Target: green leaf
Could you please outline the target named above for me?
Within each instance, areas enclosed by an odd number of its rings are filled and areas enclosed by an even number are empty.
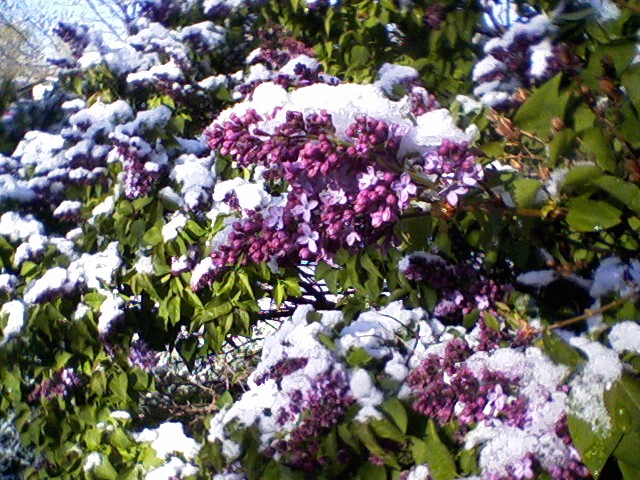
[[[620,442],[614,452],[614,456],[618,459],[635,468],[640,468],[640,432],[629,432],[623,436]]]
[[[372,454],[379,457],[384,460],[385,464],[389,465],[395,468],[399,468],[397,461],[393,455],[388,451],[382,448],[373,434],[368,423],[357,423],[355,427],[355,433],[360,440],[370,452]]]
[[[551,121],[555,116],[563,120],[570,95],[569,91],[560,95],[559,91],[562,75],[558,74],[535,91],[531,96],[518,110],[514,118],[515,124],[524,130],[530,131],[535,133],[542,138],[548,138],[551,134]]]
[[[611,148],[611,140],[606,138],[601,128],[595,126],[584,131],[581,135],[582,139],[580,146],[580,150],[588,156],[592,156],[597,165],[606,171],[612,172],[616,170],[617,164],[614,152]]]
[[[110,480],[118,478],[118,473],[105,455],[101,455],[101,461],[100,465],[93,469],[93,473],[97,478],[105,480]]]
[[[143,236],[143,241],[146,245],[150,246],[154,246],[162,242],[163,238],[162,234],[161,227],[157,226],[154,226],[147,231]]]
[[[370,425],[373,430],[378,437],[390,439],[402,444],[405,440],[405,436],[392,422],[385,418],[379,419],[374,419],[370,421]]]
[[[569,200],[567,221],[571,228],[580,232],[595,232],[605,230],[619,224],[621,220],[620,217],[622,212],[618,209],[603,201],[595,201],[583,196]]]
[[[358,475],[361,480],[386,480],[387,478],[386,468],[383,466],[377,466],[370,463],[366,463],[360,467],[358,471]]]
[[[284,284],[280,281],[278,281],[274,288],[274,300],[275,302],[277,307],[278,307],[282,304],[286,297],[286,294]]]
[[[426,464],[429,466],[430,474],[435,480],[453,480],[456,476],[456,467],[454,459],[445,445],[441,442],[434,422],[430,419],[427,426],[425,442],[412,436],[412,451],[414,458],[416,464]]]
[[[636,467],[630,465],[625,462],[619,460],[618,465],[623,476],[623,480],[636,480],[640,478],[640,468]]]
[[[240,282],[241,285],[245,291],[251,298],[255,299],[255,297],[253,293],[253,291],[249,278],[247,274],[244,270],[240,270],[237,274],[237,277]]]
[[[581,455],[583,462],[589,469],[595,480],[599,477],[605,464],[617,445],[621,436],[621,432],[614,429],[607,437],[603,437],[602,433],[594,431],[591,424],[571,414],[568,417],[568,422],[569,428],[574,445]]]
[[[128,386],[128,378],[125,373],[121,372],[114,376],[109,383],[109,387],[112,393],[120,400],[124,402],[128,400],[127,390]]]
[[[578,165],[570,169],[567,174],[562,185],[562,190],[565,191],[571,188],[579,187],[591,184],[596,179],[604,175],[602,169],[594,165]]]
[[[548,151],[548,166],[552,167],[556,166],[559,158],[569,152],[573,146],[574,141],[576,137],[575,132],[570,129],[566,128],[561,130],[554,136],[549,144]]]
[[[232,404],[234,400],[232,395],[231,394],[228,390],[225,390],[225,392],[217,397],[216,402],[216,406],[221,409]]]
[[[365,47],[361,45],[355,45],[351,50],[349,69],[350,68],[352,69],[361,67],[365,65],[368,61],[370,57],[369,50]]]
[[[516,205],[520,208],[529,208],[534,206],[536,195],[541,186],[540,182],[536,180],[528,178],[519,178],[513,182],[512,188],[512,192]]]
[[[559,336],[554,332],[549,330],[544,332],[542,338],[545,352],[554,362],[574,367],[583,362],[584,362],[584,357],[579,351],[568,344]]]
[[[395,424],[402,433],[406,433],[408,425],[408,417],[404,405],[395,397],[391,397],[380,405],[381,410],[391,417]]]
[[[459,455],[459,463],[463,474],[467,476],[480,473],[480,471],[477,460],[478,454],[475,449],[469,450],[463,449]]]
[[[625,373],[605,394],[605,401],[608,410],[612,418],[618,427],[625,433],[632,431],[640,432],[640,380]]]
[[[621,80],[622,85],[625,87],[626,93],[638,111],[640,111],[640,65],[635,64],[623,73]]]
[[[348,365],[353,368],[366,366],[368,364],[373,360],[373,357],[367,353],[365,349],[361,347],[351,348],[346,358]]]
[[[360,256],[360,262],[363,268],[374,277],[383,278],[379,270],[376,266],[372,260],[370,256],[365,253]]]
[[[624,204],[630,209],[637,213],[640,213],[640,188],[636,185],[630,182],[626,182],[616,177],[606,175],[594,179],[591,183],[596,186],[605,191]]]

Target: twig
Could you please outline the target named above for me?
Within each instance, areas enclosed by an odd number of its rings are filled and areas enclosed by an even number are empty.
[[[619,306],[630,300],[636,299],[640,295],[640,291],[634,291],[610,303],[596,309],[586,309],[584,313],[580,315],[551,325],[538,330],[536,333],[541,333],[545,331],[561,328],[583,321],[595,315],[603,313]]]

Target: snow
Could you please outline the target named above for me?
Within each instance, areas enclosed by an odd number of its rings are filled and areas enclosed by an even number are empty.
[[[300,55],[288,61],[279,71],[279,73],[291,77],[296,77],[295,69],[298,65],[302,65],[306,67],[313,72],[318,71],[321,67],[320,63],[314,58],[309,57],[306,55]]]
[[[6,212],[0,218],[0,235],[8,236],[11,242],[23,241],[28,239],[31,235],[41,235],[45,233],[43,224],[31,215],[22,216],[16,212]]]
[[[99,216],[104,215],[109,215],[114,212],[115,206],[115,199],[113,195],[107,197],[98,205],[92,210],[92,216],[88,223],[92,224],[96,222],[95,221]]]
[[[352,394],[357,401],[361,408],[354,420],[365,422],[371,419],[378,419],[382,418],[382,414],[374,408],[383,402],[384,398],[383,393],[375,387],[370,375],[366,370],[361,368],[353,371],[351,374],[349,383]]]
[[[81,210],[82,206],[82,202],[78,201],[63,200],[56,208],[53,213],[54,216],[60,216],[77,214]]]
[[[212,257],[207,256],[196,265],[192,271],[190,285],[192,289],[195,289],[199,284],[202,277],[213,271],[215,267],[214,266]]]
[[[172,60],[166,64],[153,66],[148,70],[128,74],[127,79],[127,83],[133,84],[148,81],[153,81],[157,78],[168,81],[179,81],[183,79],[182,69],[177,65]]]
[[[590,6],[594,9],[596,14],[601,20],[605,22],[615,20],[620,17],[621,13],[620,9],[613,1],[609,0],[583,0],[582,3],[590,4]]]
[[[102,455],[98,452],[92,452],[85,458],[83,466],[83,471],[88,472],[98,467],[102,464]]]
[[[198,470],[194,465],[188,464],[176,457],[171,457],[171,459],[165,464],[148,472],[145,476],[145,480],[173,480],[179,478],[185,478],[197,474]]]
[[[178,237],[178,231],[184,228],[187,222],[188,218],[184,214],[180,213],[176,213],[169,222],[162,227],[162,233],[163,239],[165,243],[174,239]]]
[[[355,119],[357,115],[363,115],[397,125],[400,130],[407,132],[401,143],[398,155],[402,158],[408,151],[421,153],[440,145],[445,138],[457,143],[467,142],[471,139],[456,126],[450,113],[444,109],[434,110],[418,117],[416,126],[406,114],[409,108],[407,96],[397,102],[388,99],[381,89],[373,85],[342,84],[338,85],[315,84],[288,92],[283,88],[275,84],[268,82],[256,86],[252,100],[240,103],[222,112],[214,122],[221,124],[229,118],[232,113],[242,116],[250,108],[266,119],[257,126],[267,133],[272,133],[277,126],[284,122],[287,111],[299,111],[305,115],[322,109],[331,114],[338,138],[346,140],[345,130]],[[323,99],[320,109],[318,105],[319,97]]]
[[[617,323],[612,327],[608,335],[608,341],[611,346],[617,353],[621,354],[626,351],[640,354],[640,326],[637,322],[629,321],[622,321],[624,322]]]
[[[28,131],[11,156],[20,160],[23,165],[36,165],[41,164],[44,160],[52,158],[54,154],[61,150],[64,146],[64,139],[59,135],[52,134],[39,131]]]
[[[538,270],[536,271],[532,271],[521,274],[517,277],[516,282],[520,284],[532,287],[540,288],[546,286],[555,281],[559,279],[559,275],[553,270]]]
[[[71,293],[76,287],[78,279],[70,277],[66,269],[59,267],[55,267],[46,271],[42,277],[33,281],[26,287],[24,295],[24,301],[28,304],[32,304],[39,303],[47,298],[48,295]]]
[[[388,63],[383,64],[378,73],[378,80],[373,84],[382,89],[385,93],[389,95],[393,94],[394,88],[399,85],[406,84],[419,79],[419,74],[417,70],[412,67]]]
[[[119,410],[111,412],[110,417],[119,420],[127,421],[131,420],[131,416],[129,412],[121,410]]]
[[[124,314],[123,308],[125,303],[116,290],[111,291],[103,292],[106,296],[106,297],[100,307],[100,314],[97,327],[100,334],[105,336],[110,331],[112,324],[121,318]]]
[[[134,265],[134,267],[137,273],[147,275],[151,275],[155,273],[155,269],[153,263],[153,256],[140,256]]]
[[[84,279],[88,288],[100,291],[106,286],[112,285],[115,274],[121,266],[122,260],[119,254],[119,243],[116,241],[108,244],[107,248],[103,251],[95,254],[90,254],[84,253],[76,260],[71,263],[68,268],[71,277]]]
[[[141,432],[135,435],[136,442],[150,442],[152,447],[156,452],[158,457],[162,459],[177,453],[183,455],[186,460],[190,461],[196,456],[200,449],[200,445],[193,439],[185,435],[182,424],[178,422],[164,422],[154,429],[145,429]]]
[[[411,468],[405,480],[427,480],[431,479],[429,470],[428,465],[422,464],[424,465],[417,465]]]
[[[615,293],[623,296],[640,289],[640,261],[634,260],[628,265],[624,264],[618,257],[608,257],[601,262],[594,274],[593,283],[590,290],[590,295],[594,298],[598,298]]]
[[[610,431],[612,425],[603,398],[604,392],[610,388],[614,382],[618,380],[622,374],[622,365],[616,352],[596,342],[592,342],[583,337],[573,337],[570,341],[571,345],[580,349],[587,355],[589,361],[581,367],[580,374],[571,381],[570,407],[574,415],[591,424],[593,430],[603,435]]]
[[[0,310],[0,316],[6,315],[7,319],[7,324],[2,331],[3,339],[0,345],[5,343],[10,337],[19,334],[23,329],[27,320],[27,308],[24,302],[20,300],[14,300],[3,304]]]

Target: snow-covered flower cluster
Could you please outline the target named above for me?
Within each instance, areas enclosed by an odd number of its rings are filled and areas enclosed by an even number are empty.
[[[621,365],[615,351],[577,336],[570,342],[586,353],[589,360],[571,376],[569,368],[556,364],[536,346],[514,346],[515,337],[502,327],[498,331],[482,322],[469,333],[460,327],[446,327],[437,320],[429,320],[423,310],[405,310],[399,301],[383,309],[366,311],[349,325],[339,311],[315,311],[308,307],[299,307],[292,319],[265,341],[261,362],[250,377],[249,390],[230,407],[217,414],[210,423],[209,441],[218,445],[228,462],[237,461],[245,450],[236,432],[251,428],[258,429],[261,452],[292,466],[311,470],[322,463],[321,439],[334,424],[349,423],[344,414],[352,405],[356,407],[355,422],[365,422],[382,418],[381,404],[394,394],[412,405],[414,411],[444,425],[454,420],[457,426],[456,441],[465,449],[479,448],[479,463],[483,478],[506,478],[529,479],[545,471],[555,478],[580,479],[590,475],[572,443],[567,426],[567,415],[576,415],[598,428],[608,428],[609,416],[602,403],[603,393],[621,375]],[[350,363],[352,353],[360,349],[374,360],[363,367]],[[338,446],[338,456],[348,463],[350,457],[349,446]]]
[[[536,84],[542,83],[559,71],[551,66],[551,59],[555,57],[554,48],[552,41],[554,27],[550,19],[543,13],[530,18],[522,18],[510,25],[506,32],[487,41],[483,48],[485,55],[475,66],[473,72],[473,81],[479,84],[474,90],[474,94],[480,97],[482,102],[494,108],[508,108],[518,103],[516,99],[516,91],[520,88],[528,88]]]
[[[383,240],[389,244],[391,227],[421,192],[411,176],[403,158],[408,155],[424,156],[423,181],[441,185],[441,194],[456,201],[482,177],[482,170],[465,146],[470,137],[456,127],[450,114],[433,103],[425,93],[418,91],[397,101],[389,100],[377,86],[315,84],[290,91],[275,83],[262,83],[254,91],[251,99],[223,112],[205,132],[209,145],[221,155],[229,156],[238,167],[251,168],[254,173],[254,184],[243,182],[232,184],[220,195],[223,184],[218,184],[214,198],[225,201],[241,219],[223,232],[227,241],[212,252],[213,267],[219,269],[234,264],[269,262],[277,266],[291,260],[329,260],[341,247],[351,250]],[[407,114],[416,105],[416,94],[423,102],[415,126]],[[382,73],[381,84],[388,85],[407,77],[388,73]],[[321,107],[317,106],[317,98],[327,99]],[[411,168],[420,169],[419,161],[414,161]],[[249,187],[255,192],[248,198]],[[200,275],[194,285],[200,285]]]

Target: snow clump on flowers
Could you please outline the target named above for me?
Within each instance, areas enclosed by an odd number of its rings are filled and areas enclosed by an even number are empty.
[[[377,86],[346,84],[332,86],[318,83],[290,91],[275,83],[267,82],[257,86],[250,99],[222,112],[204,133],[210,147],[220,155],[229,156],[237,166],[251,169],[256,187],[262,192],[252,205],[243,205],[238,187],[224,199],[241,220],[234,223],[222,233],[228,241],[212,252],[214,267],[219,270],[229,265],[268,262],[279,266],[289,261],[330,259],[341,248],[353,250],[364,244],[374,244],[383,238],[386,246],[393,242],[391,231],[398,218],[422,192],[406,169],[421,170],[423,181],[439,183],[440,193],[430,192],[429,199],[455,198],[455,202],[482,178],[482,170],[468,149],[469,136],[456,127],[448,111],[426,105],[424,96],[422,109],[414,124],[409,115],[415,99],[407,95],[399,101],[391,101]],[[440,171],[427,171],[426,164],[444,165]],[[423,159],[408,163],[403,159],[409,154]],[[318,97],[326,100],[320,109],[317,105]]]
[[[393,333],[412,327],[425,313],[419,309],[405,311],[399,301],[378,312],[369,312],[349,327],[343,329],[337,338],[334,332],[345,322],[342,313],[337,311],[315,311],[309,306],[298,307],[290,321],[283,323],[278,331],[265,339],[261,361],[248,380],[250,390],[229,408],[220,412],[212,419],[208,438],[210,442],[219,443],[223,455],[230,461],[237,460],[243,447],[232,440],[232,431],[256,426],[260,434],[261,449],[265,454],[295,467],[311,470],[318,466],[317,454],[324,434],[334,425],[341,421],[348,408],[355,404],[359,405],[362,415],[355,419],[361,421],[381,415],[373,408],[383,401],[383,395],[368,372],[363,369],[350,369],[345,361],[348,353],[361,344],[377,350],[369,341],[372,328],[382,327],[389,332],[385,339],[379,339],[379,346],[395,341]],[[344,341],[335,353],[327,347],[322,338]]]
[[[515,94],[517,89],[530,87],[543,82],[551,77],[555,71],[551,66],[550,60],[554,55],[554,47],[550,38],[554,32],[554,28],[549,18],[542,13],[531,18],[521,18],[510,26],[501,36],[497,36],[487,41],[483,48],[485,57],[475,65],[472,76],[474,82],[479,84],[473,92],[487,105],[496,108],[508,108],[518,103]]]

